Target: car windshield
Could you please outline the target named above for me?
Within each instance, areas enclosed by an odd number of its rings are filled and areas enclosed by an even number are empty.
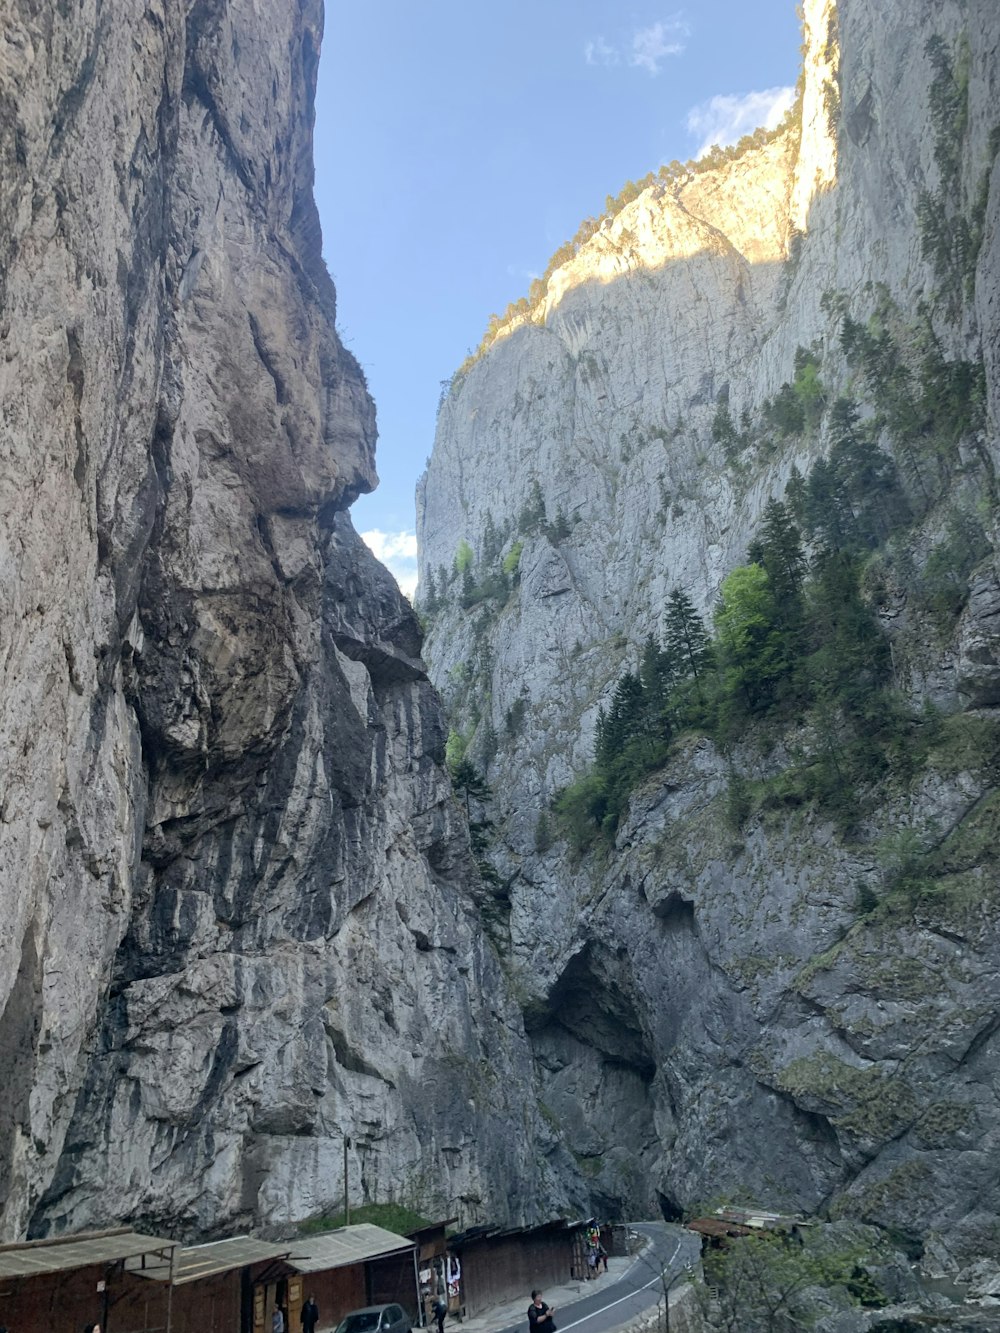
[[[379,1326],[380,1318],[380,1311],[369,1311],[349,1315],[338,1325],[336,1333],[375,1333]]]

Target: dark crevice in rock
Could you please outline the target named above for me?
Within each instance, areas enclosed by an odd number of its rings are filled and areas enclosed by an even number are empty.
[[[692,900],[684,898],[676,889],[665,896],[654,901],[651,906],[652,913],[669,929],[680,929],[695,930],[695,919],[694,904]]]
[[[327,1018],[324,1018],[323,1026],[337,1062],[343,1069],[377,1079],[385,1084],[386,1080],[377,1068],[364,1058],[363,1054],[353,1047],[344,1033]]]
[[[77,1094],[69,1128],[49,1183],[33,1212],[27,1231],[29,1239],[58,1234],[73,1229],[72,1207],[60,1209],[60,1202],[78,1185],[81,1161],[100,1137],[107,1141],[111,1134],[116,1085],[126,1079],[127,1062],[121,1049],[128,1023],[124,999],[112,989],[104,1003],[81,1085]],[[141,1096],[138,1084],[134,1084],[132,1090],[133,1102]]]
[[[53,157],[58,156],[64,147],[66,136],[72,128],[86,99],[86,95],[93,82],[98,55],[106,45],[106,31],[111,16],[104,13],[104,0],[96,0],[94,30],[83,60],[73,82],[60,99],[53,118],[53,129],[50,144],[50,151]]]
[[[196,99],[206,110],[225,153],[228,164],[246,189],[249,202],[255,198],[257,188],[251,166],[242,156],[236,146],[227,118],[217,100],[212,88],[211,52],[219,37],[219,29],[224,21],[225,6],[217,0],[198,0],[189,11],[186,22],[187,38],[187,59],[184,76],[183,91],[186,96]]]
[[[4,1073],[0,1083],[0,1198],[6,1197],[11,1183],[11,1171],[18,1135],[29,1132],[28,1102],[33,1088],[41,1023],[42,968],[35,941],[33,922],[29,922],[21,943],[18,969],[0,1020],[0,1050],[3,1054]]]
[[[80,333],[76,327],[68,327],[66,333],[69,356],[66,374],[67,381],[73,390],[74,402],[74,430],[76,445],[76,458],[73,475],[82,496],[86,497],[86,486],[88,471],[88,461],[86,443],[82,425],[81,410],[85,378]]]
[[[588,942],[570,958],[548,995],[544,1011],[525,1017],[528,1030],[553,1022],[562,1026],[579,1040],[599,1050],[608,1061],[634,1070],[645,1080],[651,1080],[656,1071],[656,1062],[636,1006],[618,973],[617,960],[605,958],[598,944]]]
[[[661,1214],[664,1221],[671,1223],[679,1223],[683,1221],[684,1215],[684,1210],[679,1201],[662,1190],[657,1190],[657,1196]]]
[[[274,384],[276,400],[279,405],[287,403],[289,398],[288,389],[284,379],[277,368],[275,360],[264,344],[259,322],[251,311],[248,316],[253,343],[261,362]]]

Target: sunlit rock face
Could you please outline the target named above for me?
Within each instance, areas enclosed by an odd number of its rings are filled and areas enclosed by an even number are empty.
[[[941,356],[985,364],[986,426],[964,448],[947,493],[908,540],[914,561],[941,537],[950,505],[976,509],[992,542],[1000,383],[1000,176],[995,159],[1000,83],[996,5],[984,0],[915,7],[900,0],[808,0],[802,127],[715,170],[644,190],[551,277],[543,304],[511,327],[450,388],[418,498],[422,599],[437,595],[427,655],[472,758],[486,765],[500,831],[492,856],[502,879],[488,917],[523,996],[544,1103],[581,1157],[597,1203],[633,1212],[743,1194],[779,1206],[841,1210],[924,1237],[939,1231],[956,1256],[977,1251],[1000,1207],[991,1160],[1000,1140],[994,773],[968,756],[905,785],[888,783],[861,838],[847,839],[815,810],[756,819],[736,834],[724,819],[733,768],[758,777],[781,771],[806,735],[723,754],[694,739],[633,796],[612,852],[575,862],[551,828],[550,799],[591,762],[597,713],[650,634],[662,636],[668,592],[679,584],[709,616],[723,576],[743,561],[766,502],[831,447],[825,428],[784,440],[768,455],[743,448],[735,467],[711,428],[721,400],[738,430],[793,376],[796,348],[814,349],[829,398],[858,389],[840,343],[844,309],[865,323],[884,300],[914,329],[928,310]],[[946,643],[895,595],[881,606],[898,684],[918,710],[924,700],[987,724],[1000,698],[997,573],[992,553],[972,571],[966,608]],[[957,191],[982,222],[977,260],[950,304],[919,235],[921,195],[942,190],[929,99],[932,71],[927,42],[938,35],[968,81]],[[862,919],[858,890],[884,883],[886,849],[901,831],[922,848],[961,825],[967,902]],[[463,539],[478,556],[491,539],[520,577],[510,596],[462,608],[453,561]]]
[[[532,1216],[539,1206],[534,1120],[522,1093],[532,1077],[520,1018],[466,896],[477,876],[443,764],[445,728],[421,661],[419,630],[410,608],[352,531],[345,507],[374,483],[374,410],[358,365],[339,343],[312,192],[312,103],[322,24],[319,2],[91,0],[69,7],[12,0],[5,8],[0,86],[0,386],[2,425],[0,636],[3,669],[0,924],[0,1194],[5,1238],[133,1220],[186,1237],[300,1218],[342,1198],[342,1135],[350,1135],[353,1200],[395,1198],[475,1219]]]

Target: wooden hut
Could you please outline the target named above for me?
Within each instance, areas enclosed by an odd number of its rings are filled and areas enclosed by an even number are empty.
[[[129,1276],[137,1291],[144,1285],[154,1284],[171,1289],[171,1333],[249,1333],[262,1329],[270,1333],[270,1319],[277,1302],[288,1308],[290,1331],[300,1326],[292,1323],[287,1261],[292,1244],[265,1242],[249,1236],[242,1236],[177,1249],[172,1266],[159,1263],[128,1263]],[[117,1324],[111,1333],[120,1333]],[[295,1313],[301,1308],[301,1298]]]
[[[493,1306],[507,1303],[523,1295],[526,1309],[531,1289],[560,1285],[572,1277],[576,1260],[577,1238],[583,1224],[569,1224],[562,1218],[539,1226],[503,1230],[477,1227],[451,1238],[450,1245],[461,1261],[466,1314],[470,1317]]]
[[[50,1333],[54,1329],[82,1328],[89,1323],[99,1323],[106,1333],[142,1333],[148,1329],[170,1329],[172,1288],[136,1285],[128,1268],[151,1264],[171,1271],[177,1247],[175,1241],[134,1232],[126,1227],[0,1246],[0,1323],[17,1333]]]
[[[290,1243],[291,1253],[286,1261],[290,1273],[298,1277],[300,1290],[295,1316],[289,1320],[289,1328],[296,1333],[300,1327],[298,1311],[306,1297],[313,1294],[320,1311],[320,1329],[332,1329],[349,1310],[375,1304],[398,1303],[406,1310],[413,1323],[418,1323],[420,1306],[417,1270],[417,1246],[414,1241],[371,1224],[359,1224],[298,1239]],[[261,1333],[255,1323],[253,1333]],[[289,1299],[289,1315],[293,1309]]]
[[[459,1313],[464,1307],[464,1300],[460,1291],[454,1298],[454,1309],[449,1300],[447,1286],[447,1271],[448,1249],[447,1228],[456,1222],[457,1218],[451,1217],[407,1233],[417,1246],[417,1265],[420,1304],[419,1321],[426,1326],[432,1322],[434,1302],[440,1297],[449,1305],[450,1313]]]

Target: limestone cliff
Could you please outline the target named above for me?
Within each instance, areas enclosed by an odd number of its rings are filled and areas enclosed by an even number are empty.
[[[911,710],[931,703],[976,735],[990,733],[1000,696],[994,471],[1000,449],[1000,96],[1000,26],[993,0],[915,6],[898,0],[806,0],[804,86],[798,119],[782,134],[712,169],[657,181],[602,224],[550,277],[542,300],[515,316],[451,385],[418,501],[422,607],[429,614],[431,675],[449,698],[458,744],[488,771],[500,833],[492,854],[499,876],[486,917],[524,996],[541,1100],[568,1134],[599,1205],[637,1211],[741,1194],[779,1205],[857,1214],[924,1240],[939,1230],[957,1257],[994,1242],[1000,1191],[992,1164],[1000,1138],[995,765],[960,747],[932,753],[917,774],[888,773],[850,837],[817,807],[790,795],[737,827],[725,818],[731,782],[776,776],[817,742],[809,730],[743,738],[725,758],[709,740],[688,737],[632,797],[612,849],[575,858],[552,824],[551,798],[591,763],[598,710],[650,635],[661,636],[669,591],[679,584],[709,616],[725,574],[743,562],[766,505],[831,449],[829,413],[767,437],[762,424],[804,363],[819,367],[827,403],[852,394],[869,420],[878,410],[862,393],[866,367],[847,358],[844,317],[952,374],[970,372],[958,415],[980,394],[974,423],[959,429],[945,484],[897,543],[893,571],[873,563],[869,593],[892,651],[893,685]],[[962,588],[962,611],[941,638],[899,569],[922,571],[956,513],[977,515],[981,540]],[[944,848],[935,898],[879,898],[906,837],[915,856]]]
[[[304,1217],[342,1198],[341,1137],[350,1134],[353,1201],[397,1199],[478,1219],[486,1208],[530,1216],[537,1173],[534,1121],[518,1091],[529,1077],[521,1016],[476,923],[465,888],[476,879],[465,826],[443,767],[445,733],[410,608],[352,531],[345,508],[374,483],[374,411],[359,367],[339,342],[312,191],[312,103],[322,27],[321,0],[260,4],[245,0],[85,0],[73,6],[6,0],[0,48],[0,509],[2,740],[0,927],[0,1198],[4,1238],[134,1219],[187,1236]]]

